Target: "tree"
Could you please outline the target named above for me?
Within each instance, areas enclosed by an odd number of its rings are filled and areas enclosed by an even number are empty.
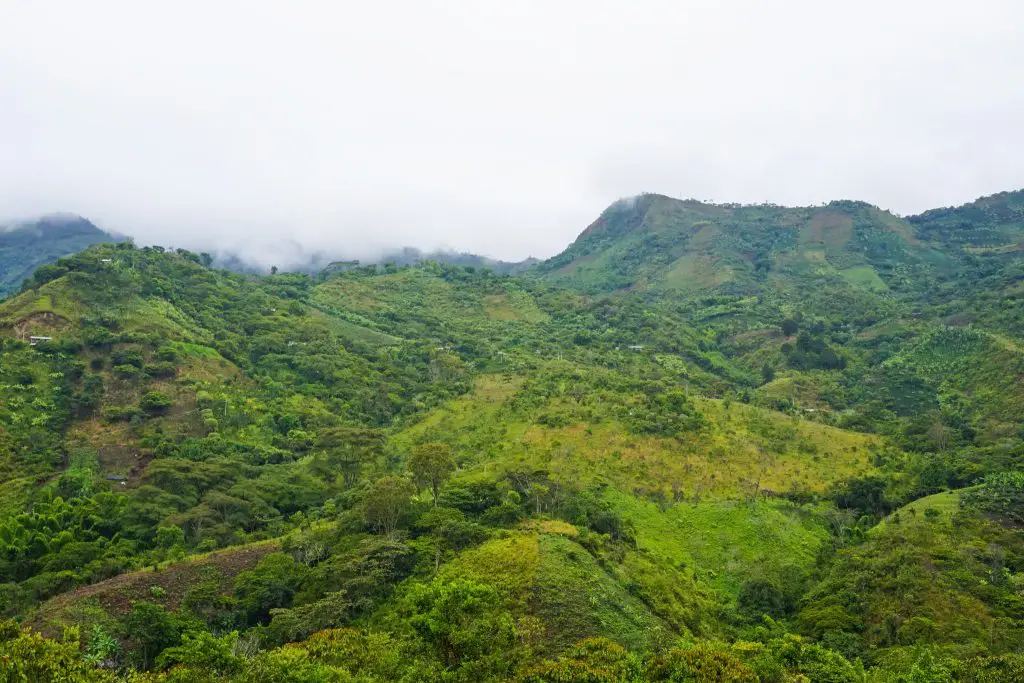
[[[892,506],[886,495],[886,481],[879,476],[866,476],[847,480],[836,486],[832,493],[833,499],[837,507],[855,510],[861,515],[872,515],[879,516],[887,514],[891,510]]]
[[[468,580],[445,581],[436,579],[430,583],[414,585],[407,594],[404,607],[410,625],[434,652],[448,670],[463,670],[469,680],[480,680],[489,678],[488,674],[499,674],[510,663],[506,660],[514,642],[514,626],[510,614],[501,609],[500,597],[493,587]]]
[[[267,555],[251,570],[239,573],[235,581],[235,590],[251,621],[263,620],[275,608],[289,607],[303,580],[309,572],[308,568],[298,563],[289,555],[280,552]]]
[[[557,662],[548,662],[528,668],[518,680],[522,683],[617,683],[621,681],[641,680],[639,671],[641,664],[639,658],[631,654],[620,645],[606,638],[596,637],[581,641],[564,652]]]
[[[277,643],[297,642],[303,640],[313,633],[342,625],[350,616],[352,605],[344,590],[329,593],[315,602],[288,609],[271,609],[272,619],[268,627],[268,631]]]
[[[185,540],[185,536],[184,532],[180,527],[171,525],[167,526],[162,526],[158,528],[155,536],[155,542],[158,547],[165,550],[170,550],[180,546],[184,546]]]
[[[386,476],[376,481],[367,494],[364,503],[364,517],[367,524],[373,527],[376,531],[389,537],[393,536],[402,514],[409,508],[412,496],[415,492],[415,486],[406,478],[393,476]]]
[[[325,466],[329,469],[340,469],[345,485],[349,486],[353,484],[366,464],[371,463],[383,453],[385,438],[379,430],[362,428],[340,427],[326,430],[318,437],[314,447]]]
[[[221,639],[206,631],[199,631],[185,634],[180,645],[166,648],[156,660],[157,668],[166,669],[178,665],[201,670],[213,675],[222,677],[235,672],[240,669],[244,660],[232,652],[238,640],[238,633],[234,631]]]
[[[409,462],[409,467],[415,482],[422,487],[429,487],[431,491],[434,505],[436,506],[441,486],[448,480],[455,469],[455,463],[452,449],[448,444],[433,442],[420,445],[414,451]]]
[[[745,681],[751,683],[758,681],[757,675],[733,654],[727,650],[708,644],[685,650],[671,650],[663,654],[656,655],[647,665],[646,680],[671,682],[678,681],[697,681],[709,683]]]
[[[998,519],[1005,520],[1017,525],[1024,524],[1024,472],[1003,472],[986,476],[982,485],[967,491],[961,499],[964,507],[977,509]]]
[[[146,669],[151,668],[157,656],[165,649],[176,645],[180,642],[181,632],[176,618],[159,605],[147,602],[136,602],[125,621],[125,629],[137,646],[141,665]]]
[[[766,614],[777,619],[785,615],[785,596],[781,588],[773,581],[762,578],[760,579],[749,579],[741,584],[738,599],[738,608],[750,618],[760,618],[762,614]]]
[[[783,321],[781,325],[781,329],[784,335],[788,337],[794,335],[799,329],[799,324],[796,320],[789,318]]]

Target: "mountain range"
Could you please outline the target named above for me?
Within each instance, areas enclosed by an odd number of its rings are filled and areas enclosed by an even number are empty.
[[[775,275],[771,283],[790,277],[837,277],[860,287],[888,287],[878,273],[888,273],[895,263],[914,264],[940,275],[977,257],[989,259],[1024,250],[1024,191],[998,193],[959,207],[935,209],[905,219],[863,202],[837,201],[818,207],[791,208],[772,205],[711,204],[647,194],[616,201],[563,252],[545,261],[531,258],[520,262],[508,262],[454,250],[426,252],[409,246],[390,250],[370,262],[409,265],[426,260],[491,269],[500,273],[522,273],[533,268],[542,275],[597,291],[622,288],[742,291]],[[117,241],[121,236],[104,232],[84,218],[70,215],[54,215],[10,225],[0,235],[0,284],[7,293],[37,267],[101,241]],[[311,273],[358,262],[346,254],[305,250],[294,244],[288,271]],[[239,272],[266,273],[270,269],[248,258],[241,249],[213,253],[215,265]]]
[[[0,680],[77,681],[750,681],[1018,681],[1024,671],[1024,259],[1024,191],[903,218],[862,202],[838,201],[815,207],[717,205],[647,194],[614,203],[561,254],[539,263],[496,264],[477,257],[400,251],[381,264],[323,259],[307,272],[260,274],[209,255],[106,239],[64,255],[40,251],[53,226],[26,229],[4,261],[39,265],[0,306],[0,610]],[[95,236],[86,222],[70,221],[79,237]]]

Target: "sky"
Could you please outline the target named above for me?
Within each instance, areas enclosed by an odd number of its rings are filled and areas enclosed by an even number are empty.
[[[904,215],[1024,186],[1024,4],[1014,0],[865,0],[844,3],[800,0],[586,0],[446,1],[178,0],[169,3],[62,0],[0,0],[0,220],[57,212],[74,212],[146,244],[241,250],[272,259],[288,245],[365,256],[389,247],[450,248],[513,260],[557,254],[614,200],[647,191],[703,200],[809,205],[842,198],[865,200]]]

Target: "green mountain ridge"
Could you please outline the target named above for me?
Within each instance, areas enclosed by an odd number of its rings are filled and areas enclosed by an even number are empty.
[[[793,208],[770,205],[714,205],[656,195],[645,195],[611,205],[567,250],[539,266],[544,275],[596,291],[624,288],[715,291],[754,294],[784,278],[827,279],[877,291],[900,285],[910,270],[920,270],[929,275],[944,274],[956,266],[957,255],[948,253],[950,245],[918,236],[915,224],[923,226],[922,235],[927,235],[931,219],[928,214],[906,220],[863,202],[835,201],[821,207]]]
[[[113,241],[115,237],[101,230],[84,218],[73,216],[55,215],[28,222],[16,224],[0,231],[0,298],[17,290],[23,280],[29,277],[39,267],[53,262],[61,257],[78,252],[95,243]]]

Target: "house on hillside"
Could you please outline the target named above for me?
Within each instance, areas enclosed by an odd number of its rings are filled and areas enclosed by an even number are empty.
[[[29,340],[30,346],[36,346],[40,342],[48,341],[52,341],[52,337],[46,336],[29,336]]]

